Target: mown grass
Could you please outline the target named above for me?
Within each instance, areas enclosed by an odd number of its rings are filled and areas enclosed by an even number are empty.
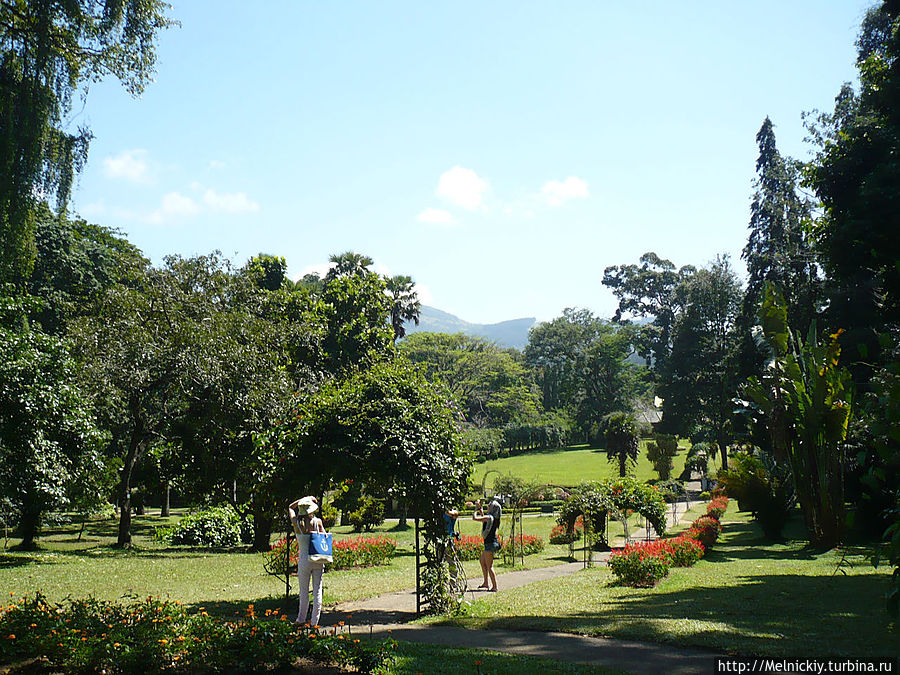
[[[874,570],[860,547],[819,553],[807,547],[800,520],[790,523],[784,543],[764,542],[761,531],[746,514],[736,513],[733,504],[724,519],[725,530],[721,539],[702,561],[692,568],[675,568],[655,589],[636,589],[612,585],[612,575],[607,568],[595,568],[564,577],[511,590],[468,605],[463,616],[434,621],[475,628],[550,630],[711,648],[737,654],[785,656],[895,656],[900,650],[900,639],[884,608],[883,597],[890,579],[887,570]]]
[[[384,669],[384,675],[410,675],[426,673],[430,675],[457,675],[461,673],[488,675],[610,675],[617,672],[606,668],[568,663],[555,660],[508,654],[483,650],[452,648],[405,642],[399,642],[393,660]]]
[[[581,446],[575,446],[568,448],[533,451],[526,454],[490,460],[476,465],[473,472],[473,482],[480,487],[487,472],[497,471],[502,475],[512,475],[525,479],[553,485],[574,486],[586,481],[595,481],[618,476],[618,464],[608,462],[606,449]],[[646,456],[647,440],[641,440],[639,458],[634,470],[635,477],[642,481],[658,478]],[[679,451],[674,460],[673,477],[677,477],[683,471],[687,450],[687,441],[681,441]],[[492,489],[497,474],[493,473],[487,476],[486,490]]]
[[[167,597],[222,613],[240,611],[250,602],[262,609],[278,607],[284,594],[284,581],[265,574],[262,555],[242,549],[207,551],[181,547],[167,547],[154,541],[152,535],[154,527],[176,522],[180,514],[167,520],[153,515],[134,517],[134,547],[130,550],[115,550],[115,521],[109,520],[90,523],[81,542],[76,541],[77,525],[46,529],[39,539],[41,551],[23,553],[7,551],[0,555],[0,592],[19,595],[41,591],[52,601],[91,595],[104,600],[117,600],[127,595]],[[396,521],[389,521],[367,535],[391,537],[398,542],[398,553],[389,566],[327,572],[324,583],[326,604],[358,600],[413,587],[415,583],[415,536],[413,527],[398,530]],[[524,569],[557,564],[568,558],[567,546],[547,546],[543,553],[526,557]],[[526,534],[535,534],[547,541],[555,520],[552,516],[524,517],[522,522]],[[463,517],[460,522],[461,533],[478,536],[481,524]],[[348,527],[335,527],[335,538],[356,536]],[[478,561],[471,561],[464,564],[471,577],[479,573]],[[503,534],[508,533],[508,523],[504,523]],[[296,594],[296,583],[291,591]]]

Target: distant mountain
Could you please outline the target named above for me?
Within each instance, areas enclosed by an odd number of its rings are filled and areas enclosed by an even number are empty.
[[[492,324],[479,324],[467,322],[452,314],[423,304],[420,314],[420,322],[418,326],[410,322],[405,325],[407,333],[423,332],[456,333],[460,332],[474,336],[482,337],[497,343],[500,347],[511,347],[519,349],[523,349],[527,343],[529,330],[537,321],[534,317],[510,320]]]

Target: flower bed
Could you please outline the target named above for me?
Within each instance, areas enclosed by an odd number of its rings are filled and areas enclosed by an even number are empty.
[[[344,569],[358,567],[368,567],[387,564],[394,555],[397,547],[396,541],[382,537],[354,537],[335,541],[333,547],[333,560],[332,569]]]
[[[678,567],[689,567],[693,565],[701,559],[705,553],[705,548],[702,543],[686,535],[681,535],[672,539],[668,540],[670,549],[669,553],[671,566]]]
[[[463,535],[456,542],[456,549],[458,557],[462,560],[475,560],[479,559],[481,554],[484,549],[484,543],[480,536]]]
[[[729,501],[726,496],[719,496],[710,501],[707,506],[707,515],[719,521],[726,511]]]
[[[542,538],[532,535],[525,535],[521,536],[517,535],[514,539],[514,549],[515,555],[531,555],[543,551],[544,547],[544,543]],[[510,552],[511,544],[510,540],[501,540],[501,551],[507,554]]]
[[[373,566],[387,564],[396,552],[397,545],[394,540],[381,537],[356,537],[335,541],[333,545],[333,562],[327,566],[334,570]],[[274,543],[270,551],[265,554],[265,568],[277,576],[285,573],[285,561],[291,571],[296,571],[298,560],[298,547],[296,538],[292,537],[288,539],[283,538]],[[285,558],[285,546],[289,546],[289,558]]]
[[[574,524],[572,532],[568,532],[566,526],[563,524],[558,525],[551,530],[549,541],[552,544],[569,544],[579,540],[583,537],[584,527],[584,521],[583,516],[578,516]]]
[[[304,657],[370,672],[391,657],[394,642],[361,642],[344,635],[331,635],[293,626],[285,616],[268,611],[259,618],[250,604],[242,618],[227,620],[209,616],[205,611],[190,615],[179,602],[150,598],[126,604],[110,603],[93,599],[68,600],[61,604],[50,604],[39,594],[0,608],[0,633],[5,659],[46,658],[46,667],[54,671],[75,672],[138,673],[162,671],[191,672],[230,672],[289,667],[297,658]]]

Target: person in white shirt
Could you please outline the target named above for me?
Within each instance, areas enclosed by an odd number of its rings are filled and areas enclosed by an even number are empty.
[[[315,532],[325,533],[325,529],[321,519],[313,515],[318,509],[317,499],[311,495],[296,500],[288,506],[288,512],[298,544],[298,554],[299,611],[295,624],[305,624],[309,608],[309,586],[312,579],[313,595],[312,614],[309,621],[310,626],[319,626],[323,594],[322,587],[322,579],[325,563],[309,561],[310,533]]]

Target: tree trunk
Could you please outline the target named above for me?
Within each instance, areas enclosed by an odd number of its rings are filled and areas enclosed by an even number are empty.
[[[162,508],[160,514],[161,517],[170,517],[170,483],[166,480],[165,485]]]
[[[252,550],[258,552],[265,552],[271,550],[271,535],[273,527],[273,518],[267,514],[260,504],[254,502],[252,507],[253,523],[253,537]]]
[[[22,511],[19,523],[19,533],[22,539],[21,543],[16,546],[14,550],[27,551],[31,551],[36,550],[35,538],[37,537],[40,527],[40,511],[35,509],[25,507]]]
[[[138,421],[135,425],[120,475],[119,495],[120,515],[116,547],[127,548],[131,546],[132,540],[130,528],[131,524],[131,493],[130,482],[135,464],[141,452],[143,443],[142,439],[142,426]]]

